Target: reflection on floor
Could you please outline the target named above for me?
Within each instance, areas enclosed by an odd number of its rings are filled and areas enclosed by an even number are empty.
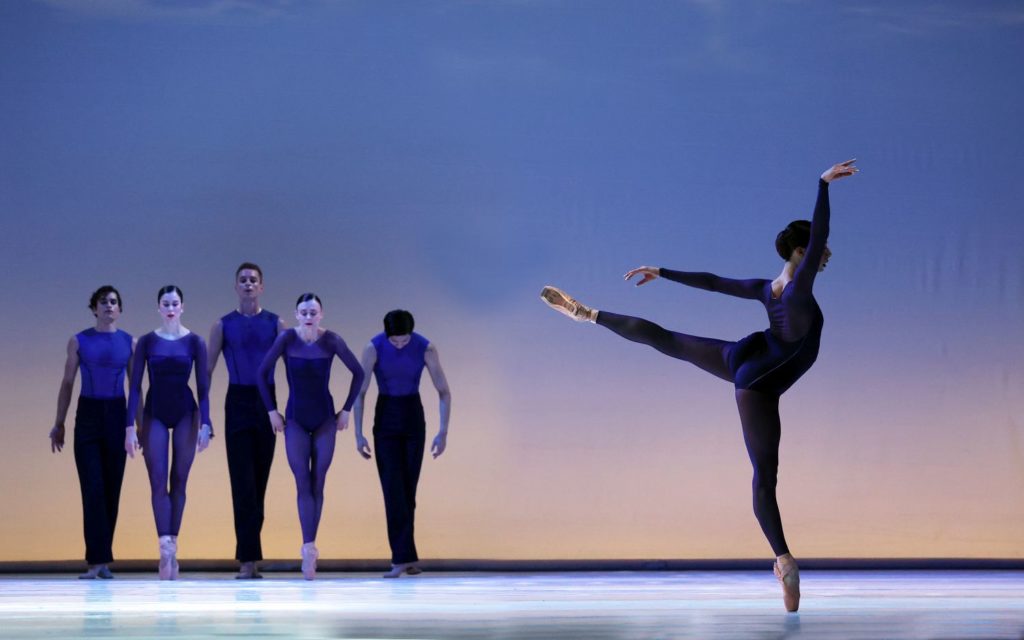
[[[303,581],[295,574],[269,574],[263,581],[234,581],[229,574],[186,574],[178,582],[159,582],[152,575],[124,574],[111,581],[79,581],[67,575],[0,577],[0,638],[203,638],[207,637],[512,639],[516,638],[629,639],[674,638],[804,638],[813,639],[1024,638],[1024,571],[804,571],[802,611],[789,615],[783,610],[779,588],[770,572],[723,571],[719,572],[435,573],[389,581],[369,574],[323,574],[314,582]]]

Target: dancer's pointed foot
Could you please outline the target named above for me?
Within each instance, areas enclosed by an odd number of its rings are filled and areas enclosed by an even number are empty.
[[[250,561],[246,562],[242,562],[240,566],[239,572],[235,577],[235,579],[249,580],[250,579],[261,579],[264,577],[258,572],[255,561]]]
[[[176,543],[170,535],[159,536],[159,550],[160,556],[158,568],[159,578],[162,580],[170,580],[174,579],[174,566],[176,563]]]
[[[404,574],[412,576],[422,573],[422,570],[413,562],[407,563],[393,564],[391,570],[382,575],[382,578],[389,579],[398,578]]]
[[[787,611],[794,612],[798,610],[800,598],[800,583],[799,570],[796,562],[791,554],[787,554],[778,557],[774,565],[773,570],[783,589],[783,593],[784,605]]]
[[[597,310],[584,305],[557,288],[552,286],[545,286],[542,290],[540,297],[548,306],[578,322],[585,322],[583,321],[596,322]]]
[[[301,565],[302,574],[306,580],[312,580],[316,577],[317,561],[319,553],[314,542],[303,543],[300,551],[302,560]]]

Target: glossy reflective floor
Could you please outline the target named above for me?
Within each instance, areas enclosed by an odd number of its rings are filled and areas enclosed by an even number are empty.
[[[497,638],[647,639],[652,638],[794,638],[823,639],[1024,638],[1024,571],[804,571],[802,609],[797,615],[783,612],[778,586],[769,572],[722,571],[718,572],[486,573],[435,573],[384,581],[373,574],[322,574],[316,582],[306,582],[294,574],[270,574],[262,581],[234,581],[229,574],[186,574],[178,582],[160,582],[148,574],[124,574],[111,581],[79,581],[67,575],[0,577],[0,638],[374,638]]]

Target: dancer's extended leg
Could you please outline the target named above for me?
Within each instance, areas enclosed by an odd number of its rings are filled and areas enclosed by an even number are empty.
[[[694,336],[667,330],[654,323],[644,319],[602,311],[597,312],[596,323],[609,329],[628,340],[650,346],[666,355],[689,362],[710,373],[726,381],[733,382],[733,377],[728,365],[728,351],[735,343],[716,339]]]

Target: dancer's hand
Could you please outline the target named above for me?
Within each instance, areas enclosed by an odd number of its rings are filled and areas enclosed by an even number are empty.
[[[625,274],[624,279],[628,281],[635,275],[642,274],[641,279],[635,283],[635,286],[640,286],[660,277],[659,271],[659,267],[642,266],[629,271]]]
[[[825,171],[821,176],[821,180],[828,183],[838,179],[856,174],[859,170],[857,167],[853,166],[857,159],[851,159],[844,162],[836,164]]]
[[[272,410],[274,411],[269,412],[269,418],[273,429],[275,433],[282,433],[285,429],[285,422],[282,416],[277,410]]]
[[[357,452],[365,459],[371,459],[371,450],[367,440],[361,433],[356,435],[356,444]]]
[[[49,438],[51,441],[51,451],[54,453],[62,451],[65,439],[65,429],[64,425],[60,424],[54,426],[49,433]]]
[[[125,445],[124,443],[125,450],[128,456],[134,459],[136,450],[137,452],[141,447],[137,435],[136,426],[126,427],[125,434]]]
[[[212,427],[208,424],[204,424],[200,427],[197,442],[197,452],[202,452],[209,446],[212,435]]]
[[[339,412],[336,418],[337,422],[337,431],[344,431],[348,426],[350,412],[343,410]]]
[[[432,444],[431,451],[433,458],[437,458],[445,452],[446,444],[447,432],[439,432],[435,437]]]

